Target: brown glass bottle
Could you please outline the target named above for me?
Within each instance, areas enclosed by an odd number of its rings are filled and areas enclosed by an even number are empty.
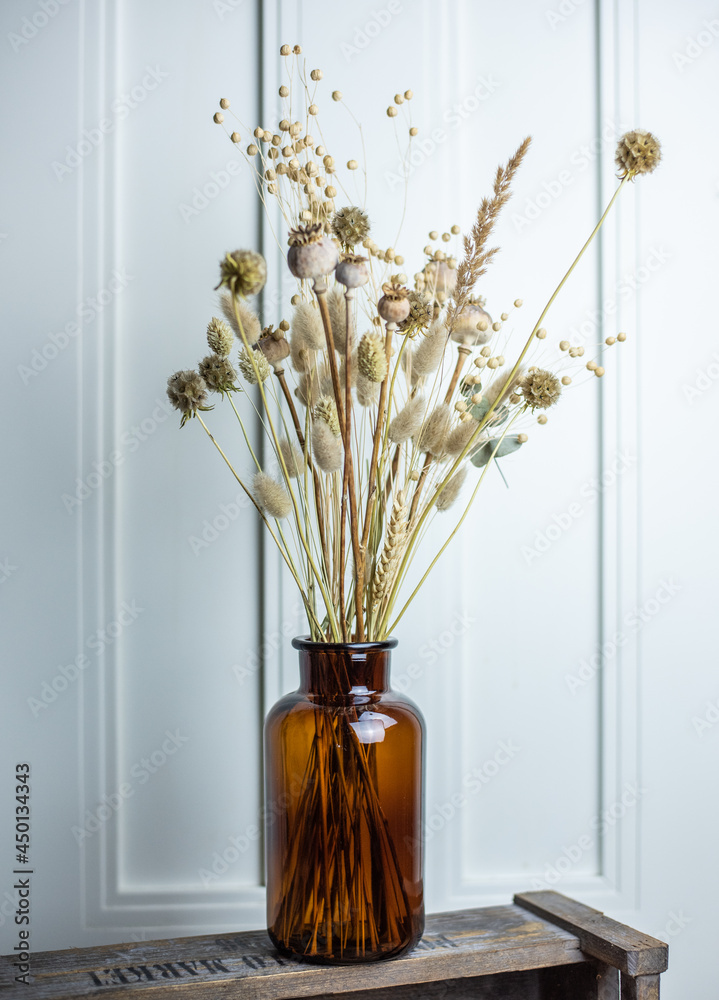
[[[300,655],[300,687],[273,706],[265,725],[267,905],[269,935],[280,952],[311,962],[333,964],[374,961],[398,956],[418,943],[424,928],[423,863],[424,720],[414,703],[389,688],[390,652],[397,640],[368,643],[316,643],[303,638],[292,640]]]

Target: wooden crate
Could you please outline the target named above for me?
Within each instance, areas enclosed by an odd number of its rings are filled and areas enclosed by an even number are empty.
[[[40,953],[31,956],[32,985],[16,984],[12,957],[0,958],[0,1000],[67,1000],[90,997],[112,999],[121,995],[129,1000],[191,1000],[290,1000],[302,997],[327,998],[342,994],[349,1000],[565,1000],[659,1000],[659,976],[667,967],[667,945],[606,917],[600,912],[554,892],[532,892],[515,895],[513,904],[429,916],[424,938],[411,954],[396,960],[365,965],[324,967],[287,960],[277,955],[264,932],[254,931]]]

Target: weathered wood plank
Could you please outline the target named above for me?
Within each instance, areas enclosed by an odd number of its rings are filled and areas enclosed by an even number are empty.
[[[424,939],[410,955],[389,962],[355,966],[324,967],[287,960],[277,955],[264,932],[204,936],[35,954],[31,958],[32,986],[16,985],[10,958],[0,960],[0,1000],[74,1000],[85,997],[112,997],[120,991],[131,1000],[158,1000],[158,989],[171,988],[173,997],[188,996],[213,1000],[219,995],[228,1000],[279,1000],[432,983],[584,962],[577,937],[514,905],[471,910],[429,917]]]
[[[514,902],[525,909],[552,922],[577,936],[584,952],[611,965],[630,976],[655,975],[666,970],[668,962],[668,946],[661,941],[607,917],[601,912],[553,891],[540,891],[514,895]]]
[[[622,974],[621,981],[621,1000],[659,1000],[660,994],[660,982],[659,975],[640,976],[635,979]]]

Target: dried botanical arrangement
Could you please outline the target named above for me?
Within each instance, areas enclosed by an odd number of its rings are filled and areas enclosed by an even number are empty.
[[[543,325],[550,307],[601,227],[620,192],[640,174],[652,173],[661,158],[659,142],[649,133],[637,130],[620,137],[616,155],[620,182],[603,215],[534,323],[526,324],[519,347],[512,349],[505,332],[509,320],[519,328],[520,299],[494,319],[477,287],[499,249],[492,244],[495,226],[531,144],[528,137],[496,172],[491,193],[481,201],[472,230],[460,240],[458,225],[442,233],[433,231],[411,283],[402,269],[406,259],[392,247],[382,248],[373,239],[368,211],[347,195],[343,178],[360,167],[352,158],[343,169],[323,141],[317,97],[322,71],[306,71],[300,46],[282,46],[287,75],[279,90],[285,114],[272,128],[226,127],[226,115],[235,115],[225,98],[214,116],[249,165],[262,201],[284,220],[288,233],[287,266],[298,282],[288,319],[264,325],[251,301],[264,287],[267,275],[265,258],[250,249],[228,252],[220,263],[219,304],[223,318],[212,317],[207,329],[208,354],[195,369],[176,372],[168,381],[168,396],[185,423],[196,418],[251,501],[278,548],[303,600],[312,641],[329,643],[376,642],[389,637],[468,514],[484,480],[500,459],[523,448],[531,425],[542,424],[570,385],[604,376],[604,354],[627,337],[622,331],[610,336],[587,358],[584,347],[562,340],[553,345]],[[296,936],[294,951],[309,956],[361,954],[382,935],[379,920],[406,921],[398,873],[377,880],[352,831],[367,830],[368,843],[384,845],[382,863],[392,869],[392,851],[372,780],[372,750],[349,737],[358,716],[338,709],[334,721],[319,720],[291,835],[292,853],[283,870],[282,908],[275,925]],[[211,395],[233,409],[246,447],[246,462],[234,463],[208,426]],[[427,564],[417,564],[418,547],[434,517],[445,519],[447,538]],[[409,90],[394,97],[386,116],[406,121],[409,151],[416,132],[408,112],[413,95]],[[251,442],[248,425],[258,414],[275,460],[261,464]],[[353,909],[364,914],[353,926],[347,913]],[[338,745],[348,753],[343,763],[335,761]],[[346,688],[338,676],[336,698]],[[350,906],[350,892],[362,898]]]

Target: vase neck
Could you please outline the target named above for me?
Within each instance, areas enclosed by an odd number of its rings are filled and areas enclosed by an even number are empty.
[[[389,690],[389,679],[391,651],[384,643],[342,644],[327,644],[315,643],[310,649],[300,648],[299,656],[300,674],[300,691],[310,694],[345,697],[359,696],[369,693]]]

